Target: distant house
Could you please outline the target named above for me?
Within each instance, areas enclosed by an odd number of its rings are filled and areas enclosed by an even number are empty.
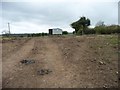
[[[62,35],[62,29],[58,28],[52,28],[54,29],[49,29],[49,35]]]

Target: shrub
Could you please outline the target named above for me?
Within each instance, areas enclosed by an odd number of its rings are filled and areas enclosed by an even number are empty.
[[[109,26],[99,26],[95,27],[95,29],[96,33],[101,34],[111,34],[120,33],[120,26],[116,25],[113,25]]]
[[[96,33],[95,29],[91,29],[89,28],[85,30],[84,29],[84,34],[95,34]]]
[[[73,31],[73,34],[75,34],[75,31]]]
[[[44,33],[44,36],[47,36],[48,34],[49,33]]]
[[[41,35],[44,36],[45,34],[44,35],[43,31]]]
[[[63,35],[67,35],[69,33],[67,31],[63,31],[62,33]]]

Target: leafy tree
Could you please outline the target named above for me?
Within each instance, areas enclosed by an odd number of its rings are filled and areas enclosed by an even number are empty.
[[[86,34],[96,34],[96,32],[94,28],[88,28],[83,32]]]
[[[74,21],[71,25],[71,27],[75,29],[75,33],[77,33],[80,28],[82,27],[78,22],[77,20],[75,23]]]
[[[84,31],[90,24],[90,19],[89,19],[85,17],[81,17],[78,21],[72,23],[71,26],[73,28],[74,28],[76,33],[79,31],[80,33],[79,29],[80,31],[82,28],[82,33],[84,33]]]
[[[79,29],[76,34],[78,35],[82,35],[82,29]]]

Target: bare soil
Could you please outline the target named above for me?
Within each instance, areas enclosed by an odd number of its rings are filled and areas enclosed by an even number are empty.
[[[86,35],[82,36],[52,36],[44,37],[26,38],[22,38],[11,40],[3,41],[2,44],[2,87],[5,88],[109,88],[118,87],[118,50],[117,35],[105,35],[107,36],[101,35],[92,35],[84,36]],[[51,72],[44,75],[40,75],[39,76],[38,71],[42,69],[47,69],[51,71]],[[32,60],[36,61],[34,62],[36,63],[28,64],[22,64],[20,61],[25,59]]]

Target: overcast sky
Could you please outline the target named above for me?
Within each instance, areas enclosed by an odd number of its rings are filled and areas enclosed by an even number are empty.
[[[12,2],[13,0],[2,0],[2,2],[0,2],[0,11],[2,11],[0,15],[0,20],[2,20],[1,24],[0,25],[0,33],[4,30],[8,30],[7,25],[8,21],[10,23],[11,31],[11,33],[31,33],[48,32],[48,29],[51,28],[60,28],[67,31],[72,32],[74,29],[71,28],[70,25],[73,22],[77,20],[82,16],[84,16],[90,19],[91,21],[91,27],[96,25],[95,24],[100,20],[106,22],[104,23],[108,25],[113,24],[118,24],[118,1],[120,0],[38,0],[30,0],[32,1],[26,0],[15,0]]]

